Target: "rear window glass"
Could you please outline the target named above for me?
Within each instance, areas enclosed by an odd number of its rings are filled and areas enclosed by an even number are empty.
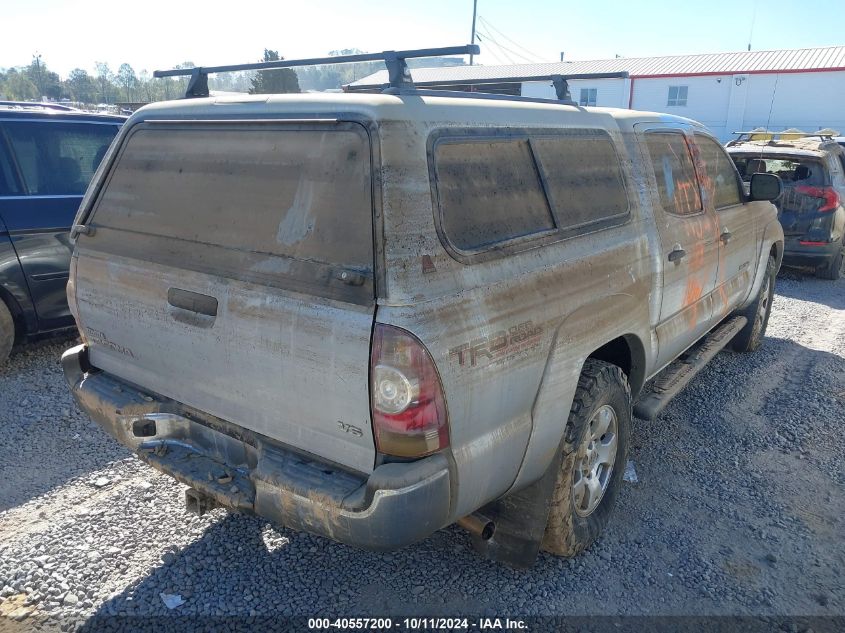
[[[731,156],[743,180],[749,182],[753,173],[766,173],[778,175],[781,179],[785,187],[797,184],[815,186],[824,186],[830,183],[825,168],[821,162],[811,159],[780,157],[766,157],[755,155],[732,154]]]
[[[550,198],[559,224],[562,229],[573,228],[625,214],[628,209],[628,202],[623,180],[621,166],[610,136],[606,132],[587,130],[569,133],[564,136],[537,138],[531,142],[541,165]]]
[[[527,139],[507,139],[503,140],[454,141],[442,142],[436,145],[434,158],[441,215],[442,228],[448,240],[457,248],[465,251],[476,250],[507,240],[554,229],[555,223],[543,189],[534,159]]]
[[[679,132],[659,132],[646,132],[645,137],[655,175],[661,205],[665,211],[678,215],[688,215],[697,213],[702,210],[700,195],[692,160],[684,135]]]
[[[141,128],[130,136],[92,218],[95,223],[106,227],[163,236],[237,249],[369,271],[373,268],[370,158],[368,136],[359,126],[325,129],[285,129],[245,124],[202,125],[174,127],[167,125]]]
[[[31,195],[82,195],[105,153],[118,130],[118,126],[107,124],[63,122],[14,122],[3,122],[3,129],[8,139],[21,173],[27,193]]]

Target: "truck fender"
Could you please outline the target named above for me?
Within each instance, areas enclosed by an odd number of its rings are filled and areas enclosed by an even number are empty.
[[[771,253],[774,247],[776,259],[776,264],[775,271],[779,270],[782,262],[784,249],[784,236],[782,227],[778,219],[768,223],[763,230],[760,252],[758,257],[755,276],[748,295],[742,303],[737,309],[745,309],[757,296],[763,283],[767,268],[766,264]]]
[[[636,366],[639,374],[644,377],[653,362],[653,352],[646,343],[652,340],[647,332],[650,326],[648,301],[641,298],[638,292],[609,295],[597,301],[582,306],[567,316],[556,330],[532,410],[532,429],[520,470],[509,492],[517,490],[539,480],[556,455],[563,436],[582,368],[586,359],[609,342],[619,338],[633,339],[632,352],[632,365]],[[635,289],[648,293],[645,282]]]
[[[480,509],[479,514],[494,522],[496,528],[493,536],[489,541],[473,535],[473,545],[477,552],[489,559],[520,568],[531,567],[539,551],[547,522],[551,499],[560,466],[565,440],[564,435],[569,413],[584,363],[589,356],[612,341],[633,336],[637,339],[638,352],[631,350],[631,362],[644,375],[646,368],[646,358],[633,358],[634,354],[644,355],[643,337],[626,333],[638,325],[649,328],[648,302],[637,299],[635,294],[614,294],[579,308],[564,319],[555,332],[544,372],[532,410],[532,430],[520,470],[514,483],[507,494]]]

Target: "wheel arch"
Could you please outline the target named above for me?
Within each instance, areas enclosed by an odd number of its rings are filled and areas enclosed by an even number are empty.
[[[784,246],[783,242],[779,241],[773,242],[769,251],[769,256],[773,256],[776,261],[776,270],[779,270],[783,258]]]
[[[645,383],[646,369],[646,354],[644,345],[638,336],[634,334],[626,334],[614,338],[592,352],[587,358],[603,361],[618,366],[627,376],[633,398],[639,393]]]
[[[538,480],[554,456],[563,437],[580,375],[588,358],[605,361],[618,366],[626,373],[634,396],[642,387],[655,351],[647,347],[650,319],[650,303],[642,298],[648,294],[648,289],[643,282],[625,292],[609,295],[583,305],[563,319],[556,331],[545,368],[531,412],[532,430],[519,472],[510,490],[517,490]]]
[[[0,300],[10,312],[15,326],[15,342],[19,342],[22,338],[28,334],[29,330],[25,313],[12,293],[0,284]]]

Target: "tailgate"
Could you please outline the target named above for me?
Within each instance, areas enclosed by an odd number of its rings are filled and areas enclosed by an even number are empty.
[[[778,208],[778,217],[783,227],[785,236],[802,236],[808,233],[814,220],[818,217],[818,210],[822,205],[823,201],[820,197],[809,194],[808,187],[785,182],[782,196],[775,203]]]
[[[142,122],[128,134],[88,222],[94,233],[80,236],[77,243],[76,288],[80,327],[89,341],[91,364],[133,383],[325,459],[364,473],[372,470],[375,456],[369,406],[368,369],[374,310],[371,153],[368,133],[355,123],[213,122]]]

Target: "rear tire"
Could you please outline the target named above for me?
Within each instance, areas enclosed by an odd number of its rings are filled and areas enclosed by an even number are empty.
[[[6,304],[0,298],[0,366],[2,366],[8,358],[14,343],[15,337],[15,325],[14,320]]]
[[[733,350],[740,353],[756,351],[762,344],[771,312],[771,305],[774,294],[776,274],[776,259],[770,256],[767,262],[765,278],[756,298],[750,305],[739,313],[747,318],[748,322],[734,338],[731,344]]]
[[[567,424],[564,452],[554,489],[549,516],[542,544],[544,550],[555,555],[569,557],[577,555],[593,543],[605,528],[623,481],[630,439],[631,413],[631,393],[626,376],[618,366],[588,358],[582,371]]]
[[[843,274],[843,266],[845,266],[845,246],[839,250],[837,255],[833,257],[827,265],[818,269],[816,275],[823,279],[835,281],[839,279]]]

